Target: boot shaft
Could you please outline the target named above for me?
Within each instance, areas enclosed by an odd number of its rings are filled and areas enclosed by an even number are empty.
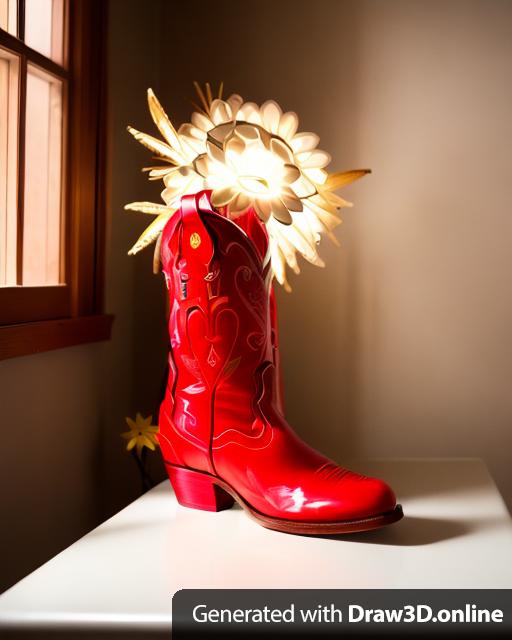
[[[252,211],[245,214],[237,224],[211,209],[207,191],[183,198],[181,209],[164,230],[162,241],[162,262],[169,293],[170,372],[166,395],[161,409],[160,426],[162,450],[167,461],[211,472],[215,471],[212,450],[222,446],[234,438],[248,446],[268,437],[268,416],[279,411],[279,391],[276,384],[275,367],[277,363],[275,320],[275,307],[271,301],[271,276],[266,233]]]

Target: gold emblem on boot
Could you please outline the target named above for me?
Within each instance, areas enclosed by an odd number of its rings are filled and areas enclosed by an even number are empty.
[[[201,238],[199,234],[195,232],[191,234],[190,239],[190,245],[192,249],[196,249],[200,246],[201,242]]]

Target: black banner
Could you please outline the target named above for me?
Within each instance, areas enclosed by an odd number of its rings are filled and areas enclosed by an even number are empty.
[[[435,634],[471,637],[506,635],[512,638],[512,590],[443,589],[439,590],[416,589],[364,590],[181,590],[173,596],[172,640],[189,640],[193,638],[233,638],[252,637],[279,638],[366,637],[390,636],[415,637]]]

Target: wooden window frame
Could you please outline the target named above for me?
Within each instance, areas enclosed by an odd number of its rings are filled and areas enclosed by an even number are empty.
[[[68,82],[67,122],[63,142],[65,150],[63,161],[65,166],[64,201],[65,285],[33,287],[0,287],[0,359],[110,338],[113,317],[104,314],[105,191],[106,31],[106,3],[102,0],[72,1],[67,0],[65,10],[68,14],[65,37],[71,42],[66,69],[31,49],[19,39],[0,29],[0,45],[20,56],[20,104],[26,99],[26,51],[30,50],[30,61],[52,74]],[[18,186],[18,275],[22,266],[20,245],[22,241],[23,179]],[[25,123],[19,120],[19,143],[20,147],[18,175],[23,169],[24,129]],[[19,0],[19,25],[23,28],[24,0]]]

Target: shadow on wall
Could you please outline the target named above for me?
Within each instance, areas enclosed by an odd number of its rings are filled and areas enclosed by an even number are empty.
[[[302,129],[319,132],[322,147],[332,153],[334,170],[371,166],[373,174],[345,191],[356,207],[343,212],[344,224],[337,233],[341,250],[322,242],[321,253],[328,266],[322,271],[305,264],[301,276],[291,278],[292,295],[278,294],[288,418],[311,443],[342,461],[346,456],[483,456],[505,494],[511,500],[512,400],[508,383],[512,374],[512,341],[508,340],[512,317],[512,301],[508,278],[512,265],[511,237],[512,171],[507,152],[512,134],[508,107],[512,99],[510,83],[503,82],[512,61],[512,6],[508,2],[458,1],[437,5],[399,0],[386,4],[375,0],[306,2],[226,1],[213,6],[198,1],[164,4],[160,27],[158,95],[177,123],[189,119],[191,107],[183,96],[192,96],[192,80],[224,81],[227,89],[259,103],[271,97],[300,115]]]
[[[228,93],[236,92],[259,103],[273,97],[285,108],[299,112],[302,128],[318,132],[327,147],[333,122],[343,131],[344,144],[335,150],[333,166],[340,170],[350,168],[357,162],[352,150],[357,146],[354,97],[357,93],[358,67],[355,56],[357,36],[357,15],[352,3],[325,2],[318,5],[285,1],[277,3],[238,3],[229,1],[218,4],[210,16],[204,3],[190,2],[176,7],[166,4],[162,30],[166,34],[173,24],[174,51],[187,51],[187,56],[178,61],[167,48],[162,51],[161,64],[166,71],[160,86],[154,88],[172,118],[178,123],[189,120],[192,107],[183,96],[193,98],[192,80],[209,81],[215,86],[222,80]],[[323,254],[329,266],[326,273],[304,262],[301,277],[292,279],[293,293],[289,296],[278,290],[280,323],[285,377],[285,397],[288,416],[299,432],[327,451],[332,451],[335,445],[337,456],[349,455],[357,449],[357,358],[358,328],[357,247],[346,232],[343,252],[324,243]],[[338,29],[328,25],[333,15],[337,23],[350,25],[343,36],[343,47],[350,55],[333,54],[325,44],[326,32],[334,36]],[[337,100],[339,84],[350,89],[351,99]]]
[[[124,211],[125,204],[136,200],[159,200],[160,185],[149,182],[141,170],[148,163],[148,155],[126,130],[128,124],[151,130],[152,122],[147,110],[145,92],[148,85],[156,84],[161,72],[159,61],[159,31],[164,2],[156,0],[148,4],[135,0],[112,0],[109,4],[109,111],[108,115],[109,149],[108,209],[110,213],[109,243],[107,253],[107,309],[116,315],[112,340],[104,359],[104,375],[107,382],[104,391],[104,444],[102,478],[103,519],[110,516],[140,494],[139,475],[133,460],[124,450],[125,443],[119,434],[126,429],[125,417],[140,413],[145,416],[152,414],[156,423],[167,356],[167,349],[165,288],[161,276],[152,275],[152,249],[133,257],[128,256],[127,252],[147,225],[146,216]],[[151,456],[151,472],[156,480],[164,477],[163,467],[157,454]]]
[[[302,129],[319,132],[322,147],[332,152],[334,169],[371,166],[373,174],[345,191],[356,207],[342,211],[344,223],[336,233],[342,244],[339,250],[324,240],[320,251],[328,266],[322,271],[303,262],[302,275],[291,278],[293,294],[278,293],[287,411],[291,424],[313,444],[340,461],[351,456],[484,456],[506,496],[512,496],[510,468],[512,401],[507,382],[512,372],[512,343],[508,338],[512,307],[506,276],[512,266],[510,205],[512,181],[504,143],[511,127],[507,111],[511,89],[502,80],[511,60],[511,7],[505,3],[453,2],[434,9],[426,3],[396,1],[385,7],[377,1],[302,3],[287,0],[238,3],[228,0],[213,7],[199,1],[183,3],[155,2],[152,42],[145,41],[145,62],[139,59],[143,45],[133,48],[137,20],[119,27],[118,69],[135,67],[137,81],[126,84],[117,71],[116,101],[124,106],[117,113],[119,128],[129,122],[143,130],[153,130],[146,112],[144,89],[151,84],[176,123],[190,119],[193,80],[225,83],[226,88],[258,102],[272,97],[300,114]],[[152,334],[162,310],[158,281],[149,274],[149,257],[134,258],[133,292],[126,314],[134,313],[134,388],[149,399],[156,384],[152,372],[161,366],[162,327]],[[148,157],[121,133],[117,204],[142,197],[142,189],[131,181]],[[161,187],[154,182],[145,187],[148,199],[157,199]],[[136,234],[132,220],[129,237],[125,227],[123,251]],[[113,2],[123,14],[127,4]],[[124,155],[133,159],[126,172]],[[127,225],[121,213],[117,225]]]

